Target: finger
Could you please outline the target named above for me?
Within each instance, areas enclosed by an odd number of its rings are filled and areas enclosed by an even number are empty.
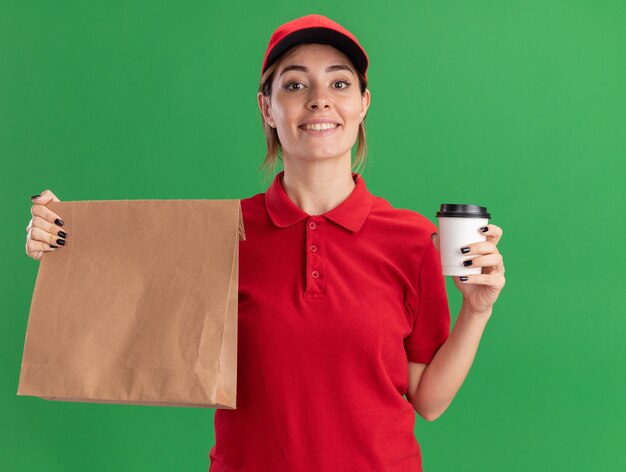
[[[38,216],[51,223],[58,224],[56,225],[63,226],[64,223],[60,216],[45,206],[46,205],[35,204],[31,208],[31,213],[33,218]]]
[[[45,252],[41,250],[31,250],[29,246],[29,243],[33,244],[27,239],[26,245],[25,246],[25,250],[27,255],[35,260],[39,261],[42,259],[43,255]]]
[[[502,256],[499,252],[495,254],[491,254],[478,256],[468,259],[463,260],[463,267],[483,267],[487,268],[490,267],[494,268],[502,263]]]
[[[48,244],[41,241],[37,241],[30,239],[26,242],[26,251],[27,255],[31,257],[35,257],[37,252],[42,252],[40,251],[47,252],[56,250]]]
[[[438,233],[432,233],[431,236],[433,243],[438,252],[440,252],[439,239],[439,237]]]
[[[28,256],[38,261],[40,261],[44,253],[43,251],[32,251],[29,247],[29,243],[32,243],[31,242],[28,237],[25,246],[25,251]]]
[[[37,241],[45,243],[49,245],[58,246],[64,246],[66,242],[65,243],[65,238],[61,238],[60,236],[52,234],[38,227],[33,227],[30,232],[28,237],[30,240]]]
[[[496,245],[502,237],[503,231],[500,227],[489,223],[486,227],[487,228],[487,232],[483,232],[482,229],[477,230],[483,235],[486,235],[488,241],[492,241]]]
[[[40,261],[44,254],[48,252],[56,251],[56,248],[51,247],[47,244],[40,241],[35,241],[28,239],[26,242],[26,255],[33,258],[37,261]]]
[[[465,255],[480,254],[486,254],[497,253],[499,252],[496,246],[496,243],[492,241],[482,241],[480,242],[472,243],[465,246],[461,249],[461,253]],[[464,251],[465,248],[469,248],[469,251]]]
[[[471,274],[462,276],[468,280],[461,280],[459,275],[457,278],[461,283],[466,284],[487,285],[502,289],[501,288],[505,285],[505,276],[501,273],[491,273],[489,274]]]
[[[60,201],[56,195],[51,191],[47,189],[42,192],[38,195],[31,197],[31,201],[37,204],[41,204],[45,205],[51,201],[57,202],[61,202]]]
[[[51,234],[56,237],[67,238],[67,232],[60,226],[55,223],[51,223],[43,218],[39,216],[35,216],[32,220],[31,227],[37,227]]]

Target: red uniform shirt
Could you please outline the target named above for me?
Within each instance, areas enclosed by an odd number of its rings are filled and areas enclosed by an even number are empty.
[[[405,396],[408,386],[408,361],[429,363],[449,335],[450,313],[439,255],[430,238],[437,226],[416,211],[394,208],[384,199],[370,194],[361,175],[352,173],[356,185],[349,197],[336,207],[322,215],[311,216],[296,206],[285,192],[280,171],[267,191],[241,201],[246,240],[240,242],[237,410],[214,410],[216,445],[210,450],[211,472],[392,472],[421,472],[421,451],[414,434],[415,411]]]

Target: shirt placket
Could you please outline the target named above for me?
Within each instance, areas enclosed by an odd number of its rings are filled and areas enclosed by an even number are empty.
[[[305,247],[306,255],[306,281],[305,298],[323,298],[325,291],[326,278],[325,265],[324,240],[326,226],[319,216],[311,216],[306,223],[306,243]]]

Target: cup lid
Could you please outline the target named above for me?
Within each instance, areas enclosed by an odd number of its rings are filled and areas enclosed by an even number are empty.
[[[440,211],[437,212],[436,217],[449,217],[472,218],[490,218],[490,214],[487,212],[487,208],[471,204],[441,204]]]

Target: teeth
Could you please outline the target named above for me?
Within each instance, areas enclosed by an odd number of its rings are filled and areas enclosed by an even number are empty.
[[[321,123],[323,124],[306,124],[302,126],[305,129],[309,129],[318,131],[330,129],[337,127],[337,124],[325,123]]]

